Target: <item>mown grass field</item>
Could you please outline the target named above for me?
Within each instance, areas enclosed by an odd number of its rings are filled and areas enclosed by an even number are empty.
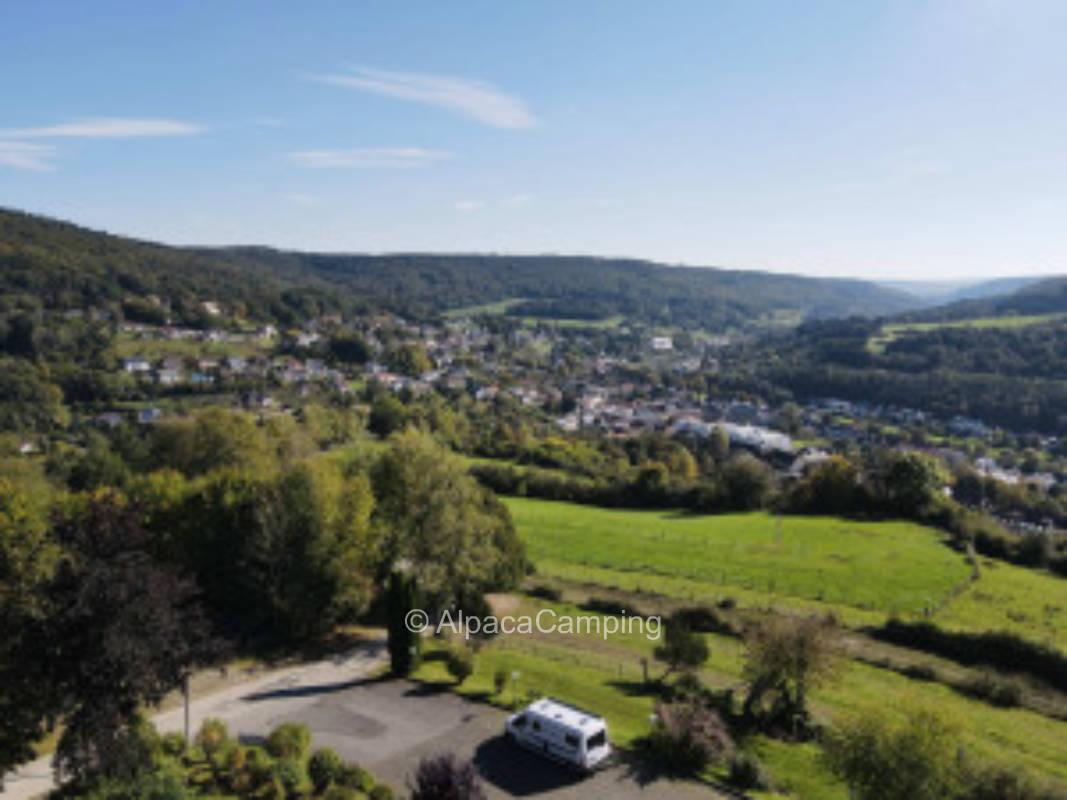
[[[863,617],[909,616],[935,610],[971,575],[963,557],[942,544],[936,531],[908,522],[858,522],[826,517],[778,517],[764,513],[701,516],[668,511],[619,510],[509,497],[505,501],[541,575],[637,589],[706,600],[712,596],[739,595],[768,602],[801,601],[830,609],[839,607],[868,613]]]
[[[1005,563],[986,560],[982,562],[981,577],[964,592],[944,607],[934,618],[938,625],[948,629],[1009,631],[1035,642],[1052,645],[1067,653],[1067,580],[1050,574]]]
[[[978,582],[969,583],[970,567],[941,541],[939,532],[906,522],[860,523],[833,518],[778,518],[761,513],[696,517],[669,512],[621,511],[519,498],[506,500],[541,579],[583,584],[590,594],[615,590],[644,593],[639,609],[659,595],[676,603],[711,603],[729,595],[742,606],[836,611],[847,625],[879,624],[892,613],[920,613],[927,604],[941,605],[932,618],[945,628],[1014,630],[1032,639],[1064,645],[1067,581],[1005,564],[984,565]],[[648,659],[653,677],[665,668],[651,656],[657,643],[640,632],[612,636],[549,634],[498,636],[477,654],[475,673],[457,690],[503,706],[523,702],[529,693],[551,695],[605,714],[617,743],[631,744],[647,732],[654,699],[642,689],[642,658]],[[885,667],[850,661],[838,681],[812,692],[812,710],[823,722],[873,709],[898,711],[909,706],[937,707],[959,725],[961,744],[979,760],[1028,770],[1038,777],[1067,785],[1067,723],[1027,710],[997,708],[939,683],[913,680]],[[758,737],[745,743],[765,764],[780,795],[812,800],[844,800],[848,792],[823,768],[815,745],[794,745]],[[744,692],[744,643],[736,638],[708,634],[711,657],[699,675],[706,685]],[[523,597],[509,599],[508,614],[534,614],[546,606],[558,613],[589,614],[571,605]],[[449,681],[441,661],[429,660],[419,671],[423,680]],[[519,672],[518,682],[497,696],[493,690],[495,671]],[[953,598],[953,587],[968,587]]]
[[[474,673],[456,691],[507,708],[526,703],[528,696],[549,695],[601,713],[607,719],[613,740],[627,747],[648,732],[655,698],[642,689],[642,657],[649,660],[649,674],[655,677],[666,668],[652,657],[657,642],[637,631],[624,635],[601,636],[548,633],[501,635],[487,642],[476,656]],[[1067,783],[1067,724],[1021,709],[999,709],[967,697],[939,684],[913,681],[890,670],[850,662],[836,682],[812,693],[812,709],[824,721],[874,709],[900,710],[913,705],[937,707],[960,727],[962,745],[982,761],[1017,765],[1045,778]],[[743,745],[758,755],[772,775],[778,795],[763,793],[756,797],[789,796],[813,800],[844,800],[848,792],[821,764],[815,744],[794,745],[757,736]],[[731,688],[743,694],[744,643],[735,638],[707,634],[711,656],[699,675],[705,684],[718,689]],[[510,597],[508,607],[497,608],[497,614],[534,615],[546,607],[559,616],[567,614],[598,616],[569,604]],[[435,642],[415,677],[429,682],[452,683],[441,661],[433,653],[444,646]],[[507,687],[496,695],[492,677],[500,669],[510,678]],[[725,776],[721,768],[713,775]]]
[[[522,323],[527,326],[535,326],[539,324],[562,327],[583,328],[614,328],[624,321],[624,316],[617,315],[595,320],[577,319],[530,317],[521,317]],[[450,319],[488,315],[499,315],[506,314],[510,309],[527,299],[526,298],[509,298],[489,303],[452,309],[445,312],[443,316]]]
[[[1006,329],[1024,327],[1067,319],[1067,314],[1055,313],[1039,315],[1021,315],[977,318],[934,322],[899,323],[884,325],[877,334],[871,337],[867,343],[867,350],[874,354],[884,353],[885,347],[901,335],[911,332],[921,333],[944,328],[1002,328]]]
[[[154,360],[173,356],[183,358],[213,357],[217,358],[232,356],[248,358],[268,355],[273,345],[273,340],[266,338],[259,338],[235,342],[210,342],[195,340],[173,340],[164,338],[144,337],[129,333],[119,333],[116,337],[114,347],[117,356],[121,358],[141,356]]]
[[[451,319],[484,315],[494,315],[506,313],[508,309],[520,303],[524,302],[525,298],[517,297],[519,298],[509,298],[494,302],[477,305],[462,307],[445,311],[443,317]]]
[[[581,319],[538,317],[527,316],[521,318],[523,324],[529,327],[540,325],[569,328],[605,329],[617,327],[625,321],[625,317],[618,315],[597,319]]]

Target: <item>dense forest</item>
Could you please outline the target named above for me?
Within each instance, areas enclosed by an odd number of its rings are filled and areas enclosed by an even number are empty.
[[[1017,327],[943,327],[903,330],[880,349],[869,345],[882,328],[882,321],[853,318],[844,320],[811,321],[784,335],[768,337],[746,353],[753,387],[775,386],[801,398],[838,397],[854,401],[923,409],[947,418],[962,414],[1016,430],[1056,432],[1067,430],[1067,325],[1061,320]]]
[[[255,247],[212,249],[173,248],[95,232],[64,223],[0,209],[0,294],[56,309],[77,309],[123,303],[126,316],[152,322],[164,312],[145,299],[153,296],[163,300],[173,318],[186,324],[205,324],[205,313],[199,301],[209,298],[252,319],[286,321],[350,307],[382,309],[422,319],[449,309],[523,297],[532,316],[599,317],[622,315],[645,322],[713,330],[736,326],[786,311],[802,317],[892,313],[912,306],[914,297],[866,282],[704,268],[675,268],[644,261],[584,257],[410,254],[350,255],[287,252]]]

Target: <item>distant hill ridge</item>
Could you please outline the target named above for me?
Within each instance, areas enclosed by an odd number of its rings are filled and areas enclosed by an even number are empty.
[[[980,281],[956,280],[933,281],[919,280],[879,281],[880,285],[910,293],[918,298],[924,305],[941,306],[964,300],[982,298],[1011,293],[1041,280],[1041,276],[1026,276],[1024,277],[1004,277]]]
[[[1015,290],[990,296],[964,299],[915,312],[906,313],[901,317],[911,321],[933,321],[1006,316],[1025,316],[1067,312],[1067,275],[1030,279],[1006,279],[1002,285]],[[1021,281],[1022,285],[1015,289],[1012,283]]]
[[[330,310],[378,308],[416,317],[430,317],[445,310],[522,297],[522,315],[558,318],[598,318],[620,315],[657,325],[680,325],[716,329],[749,324],[757,319],[792,312],[803,318],[890,314],[916,307],[914,296],[864,281],[713,268],[674,267],[641,260],[556,255],[406,254],[369,255],[296,252],[260,247],[173,247],[92,231],[72,224],[16,211],[0,209],[0,293],[36,296],[46,308],[76,308],[123,301],[131,297],[164,302],[178,319],[188,321],[203,317],[202,301],[209,298],[250,318],[289,321]]]

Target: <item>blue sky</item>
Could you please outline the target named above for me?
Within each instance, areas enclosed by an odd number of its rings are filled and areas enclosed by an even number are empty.
[[[463,2],[80,2],[0,0],[0,205],[45,213],[116,232],[176,243],[256,243],[328,251],[460,251],[628,255],[680,263],[860,277],[945,279],[1067,271],[1067,3],[967,0],[936,2],[713,2]]]

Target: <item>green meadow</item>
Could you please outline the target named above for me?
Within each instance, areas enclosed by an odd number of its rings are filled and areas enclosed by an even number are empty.
[[[606,717],[614,742],[627,747],[648,732],[655,698],[640,688],[643,677],[642,659],[648,660],[650,676],[660,675],[665,667],[653,659],[654,641],[637,631],[604,638],[594,634],[543,633],[500,635],[482,646],[476,656],[474,673],[455,691],[506,708],[524,704],[529,697],[547,695],[596,711]],[[1016,765],[1041,777],[1067,783],[1067,724],[1024,709],[1000,709],[970,698],[937,683],[914,681],[890,670],[854,662],[845,667],[837,683],[813,691],[812,706],[817,718],[828,720],[873,709],[901,709],[911,706],[936,706],[961,729],[961,744],[984,761]],[[787,796],[814,800],[845,800],[848,792],[821,765],[816,744],[796,745],[756,736],[742,745],[757,754],[772,776],[775,793],[756,793],[761,798]],[[702,683],[718,689],[732,688],[743,694],[744,645],[737,638],[708,634],[710,658],[700,672]],[[546,607],[558,614],[590,614],[570,604],[510,597],[497,614],[534,615]],[[434,641],[416,676],[420,680],[443,685],[453,684],[440,657],[444,645]],[[498,695],[492,682],[498,670],[509,676],[507,686]],[[721,779],[725,775],[721,767],[710,776]]]
[[[909,333],[922,333],[944,328],[1000,328],[1007,329],[1025,327],[1067,319],[1067,314],[1055,313],[1038,315],[1018,315],[929,322],[897,323],[884,325],[877,334],[872,336],[867,343],[867,350],[874,354],[884,353],[885,347],[900,336]]]
[[[235,342],[212,342],[188,339],[170,339],[159,337],[142,337],[136,334],[123,332],[116,336],[114,347],[116,355],[121,358],[139,356],[154,360],[169,357],[191,358],[210,357],[220,358],[228,356],[245,357],[263,357],[269,354],[274,342],[269,338],[256,338]]]
[[[970,566],[931,529],[905,522],[860,523],[829,517],[778,517],[762,513],[702,516],[656,511],[623,511],[520,498],[505,499],[538,573],[530,580],[578,587],[578,594],[641,593],[635,601],[644,613],[661,612],[681,603],[712,603],[730,596],[742,607],[835,611],[847,625],[879,624],[893,613],[923,615],[930,608],[934,622],[948,628],[1013,630],[1032,639],[1064,645],[1065,581],[1039,572],[993,562],[984,563],[979,580],[970,582]],[[628,746],[647,733],[655,698],[643,688],[643,660],[653,678],[666,668],[652,657],[656,642],[636,630],[626,635],[544,633],[499,635],[478,648],[474,673],[455,691],[504,707],[523,704],[529,696],[548,694],[604,714],[617,744]],[[887,667],[849,661],[838,680],[811,693],[812,710],[823,722],[873,709],[899,710],[911,706],[937,707],[959,726],[961,745],[984,762],[1010,765],[1067,785],[1067,722],[1024,708],[998,708],[937,682],[913,680]],[[772,777],[773,790],[753,796],[845,800],[848,791],[821,765],[818,747],[755,737],[742,744],[759,757]],[[706,686],[744,693],[744,643],[737,638],[708,634],[711,656],[699,673]],[[533,615],[545,607],[559,614],[590,614],[568,603],[511,595],[493,599],[498,614]],[[420,680],[451,685],[439,651],[447,645],[435,641],[417,675]],[[499,695],[494,688],[494,675],[503,670],[509,683]],[[937,661],[915,652],[917,663]],[[710,778],[725,777],[721,767]]]
[[[1067,653],[1067,580],[1047,573],[996,561],[986,560],[981,563],[981,576],[968,589],[945,606],[934,618],[938,625],[947,629],[1009,631],[1032,641],[1053,646]]]
[[[565,328],[605,329],[617,327],[626,320],[621,314],[597,319],[575,319],[526,316],[521,318],[524,325],[531,327],[542,325]]]
[[[446,311],[443,316],[450,319],[487,315],[497,315],[506,313],[512,307],[523,302],[526,298],[516,297],[488,303],[457,308]]]
[[[827,517],[780,517],[761,512],[706,516],[667,511],[618,510],[520,498],[505,499],[540,575],[680,596],[692,599],[741,594],[766,601],[873,612],[872,619],[893,614],[911,616],[933,611],[949,599],[955,589],[969,579],[970,569],[962,556],[944,545],[938,532],[910,522],[859,522]]]
[[[601,319],[577,319],[538,317],[527,316],[520,319],[525,326],[535,326],[540,324],[557,327],[576,328],[590,328],[595,329],[616,327],[626,319],[621,315],[615,315]],[[517,297],[478,305],[467,306],[446,311],[443,316],[450,319],[466,318],[485,315],[504,315],[513,307],[524,302],[526,298]]]

